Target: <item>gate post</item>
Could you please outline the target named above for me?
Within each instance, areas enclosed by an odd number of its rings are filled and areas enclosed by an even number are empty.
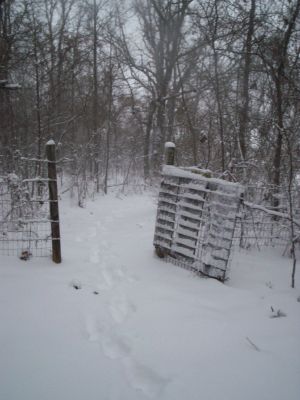
[[[165,147],[164,161],[165,165],[169,165],[174,166],[175,162],[175,144],[172,142],[165,142],[164,149]],[[168,253],[165,249],[158,244],[155,244],[155,251],[156,255],[160,258],[164,258]],[[159,213],[158,211],[157,215],[157,219],[158,219]]]
[[[52,249],[52,258],[53,262],[57,263],[61,263],[61,251],[60,234],[59,215],[58,200],[57,181],[56,164],[55,147],[55,143],[53,140],[49,140],[46,144],[46,152],[48,163],[48,177],[49,199],[51,225]]]
[[[175,161],[175,144],[172,142],[166,142],[165,145],[165,164],[168,165],[174,165]]]

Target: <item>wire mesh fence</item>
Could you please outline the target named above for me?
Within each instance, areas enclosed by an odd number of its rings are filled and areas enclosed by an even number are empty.
[[[23,166],[19,169],[21,171],[19,175],[12,173],[4,175],[0,177],[0,254],[9,256],[16,255],[23,259],[27,259],[31,256],[37,256],[42,257],[51,255],[51,227],[49,215],[49,201],[47,171],[47,162],[44,160],[35,160],[21,159],[19,163]]]
[[[237,223],[234,238],[234,244],[246,248],[255,247],[260,248],[266,246],[286,246],[293,240],[291,236],[291,222],[293,222],[296,235],[299,235],[300,219],[300,193],[299,186],[295,186],[289,190],[287,187],[274,188],[269,185],[263,186],[258,186],[252,185],[245,188],[244,199],[242,206],[240,215],[237,219]],[[277,204],[274,208],[274,199],[275,195],[277,200]],[[292,203],[292,210],[290,209]]]
[[[234,244],[244,248],[258,247],[256,248],[271,246],[285,246],[291,240],[290,229],[290,225],[288,220],[284,218],[276,218],[263,210],[258,210],[244,204],[240,218],[237,218],[237,223],[234,238]]]

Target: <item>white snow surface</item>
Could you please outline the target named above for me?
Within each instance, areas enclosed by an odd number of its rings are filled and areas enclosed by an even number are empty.
[[[196,180],[218,184],[222,186],[224,190],[231,192],[240,194],[243,190],[243,186],[239,183],[231,182],[220,179],[214,178],[208,178],[202,175],[197,174],[188,169],[171,165],[163,165],[163,175],[182,178],[188,178]],[[201,170],[204,172],[209,172],[209,170]],[[192,187],[193,184],[187,184]],[[194,187],[197,188],[197,186]]]
[[[175,148],[175,144],[172,142],[166,142],[165,144],[165,148]]]
[[[19,84],[17,83],[6,83],[4,87],[8,89],[18,89],[23,87]]]
[[[224,284],[212,279],[199,278],[192,273],[156,258],[152,247],[157,199],[153,195],[116,196],[112,194],[89,203],[85,209],[79,208],[67,198],[60,203],[63,263],[57,266],[47,259],[33,258],[26,262],[14,257],[0,257],[0,400],[141,400],[145,399],[192,400],[298,400],[300,396],[300,331],[299,272],[294,290],[290,288],[291,260],[282,256],[282,249],[235,252],[229,281]]]

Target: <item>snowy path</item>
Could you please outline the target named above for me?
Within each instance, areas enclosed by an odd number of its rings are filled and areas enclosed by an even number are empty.
[[[279,251],[237,253],[234,258],[230,281],[225,285],[213,280],[197,278],[192,274],[154,258],[152,244],[155,214],[155,200],[145,195],[120,198],[112,196],[100,198],[83,209],[71,206],[69,200],[64,200],[61,209],[63,245],[63,265],[56,266],[46,259],[34,259],[26,263],[13,258],[0,257],[0,344],[0,399],[7,400],[78,400],[85,399],[133,400],[154,399],[183,400],[254,400],[298,400],[300,396],[300,302],[296,302],[300,292],[289,288],[290,261],[279,256]],[[272,308],[285,312],[287,316],[282,318],[270,318]]]

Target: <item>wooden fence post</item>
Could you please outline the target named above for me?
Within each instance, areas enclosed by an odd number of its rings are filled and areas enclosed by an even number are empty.
[[[52,258],[53,262],[57,263],[61,263],[61,253],[60,232],[59,217],[58,198],[57,181],[56,164],[55,147],[55,143],[53,140],[49,140],[46,145],[46,152],[48,163],[48,176],[49,198],[50,213],[51,225],[52,247]]]
[[[165,164],[168,165],[174,165],[175,161],[175,144],[172,142],[166,142],[165,145]]]

